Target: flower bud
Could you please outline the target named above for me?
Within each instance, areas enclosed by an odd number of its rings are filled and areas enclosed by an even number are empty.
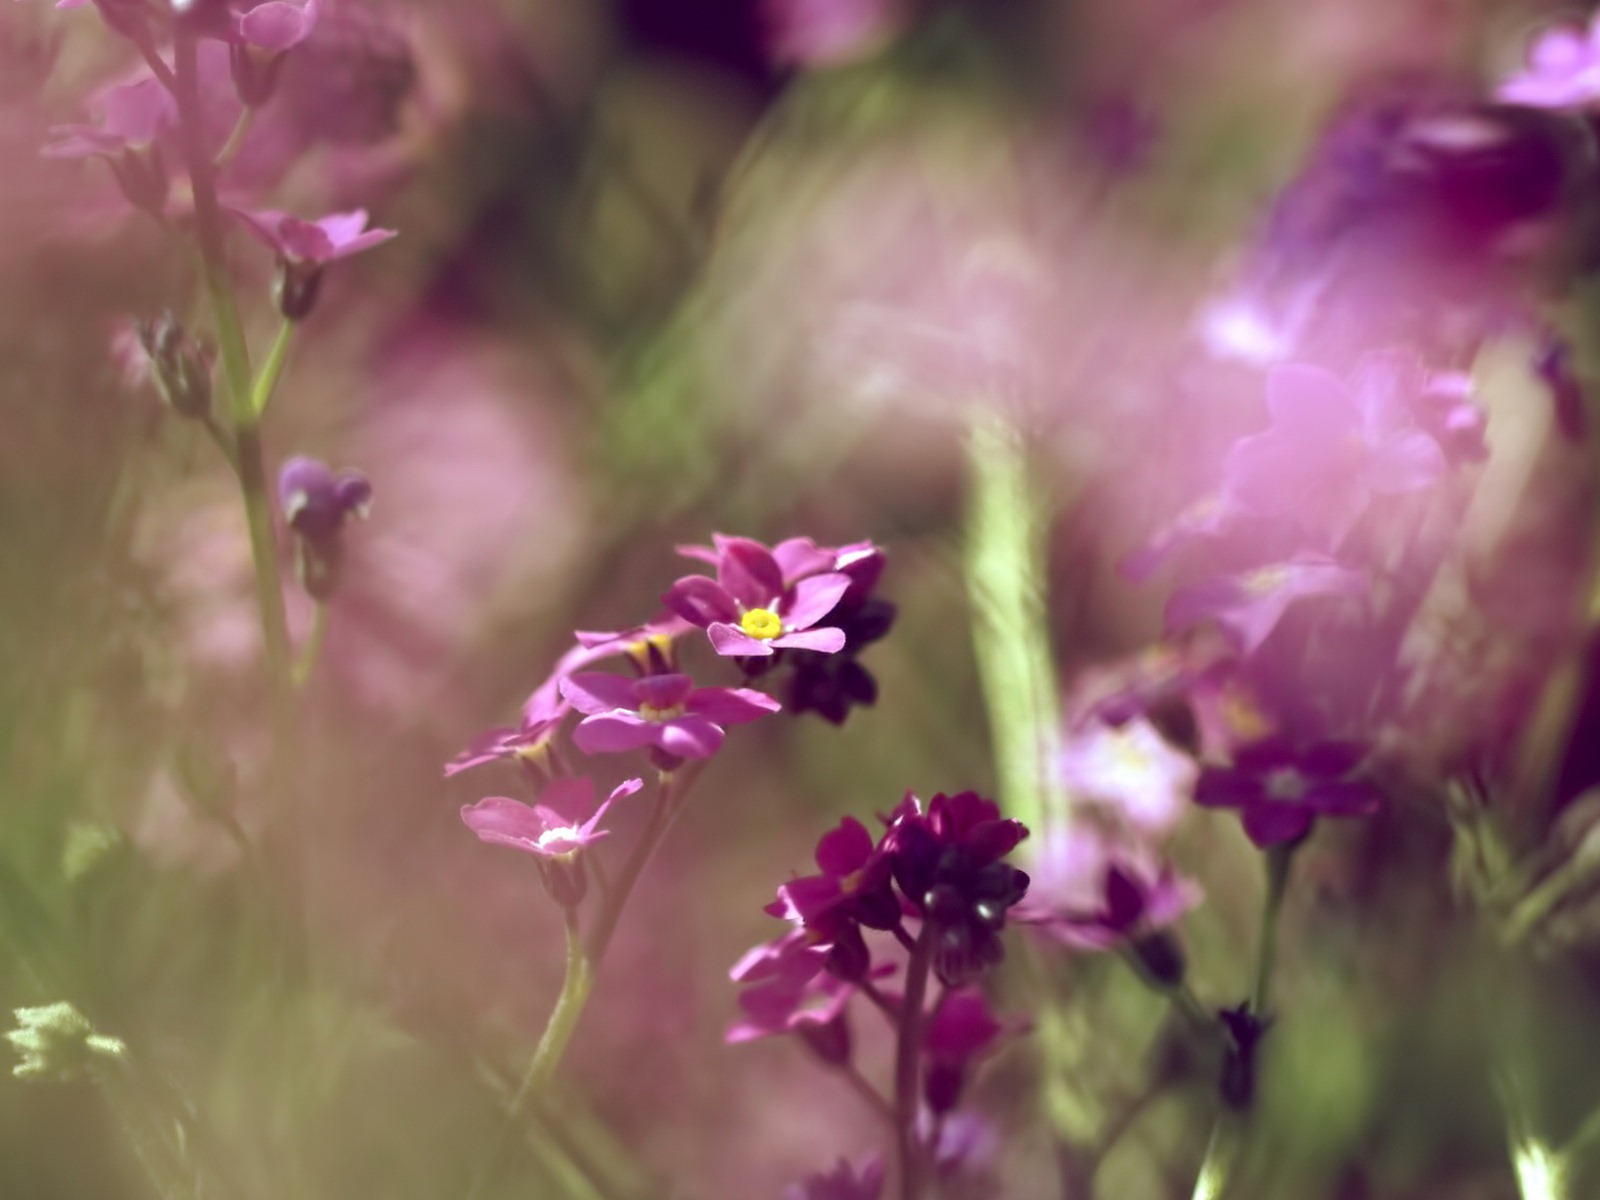
[[[315,261],[292,261],[280,258],[273,290],[273,299],[280,313],[291,322],[305,319],[311,312],[319,295],[323,277],[323,264]]]
[[[842,1067],[851,1061],[853,1047],[851,1034],[844,1012],[824,1022],[810,1021],[800,1021],[793,1027],[795,1032],[821,1062],[831,1066]]]
[[[1176,938],[1166,931],[1160,930],[1135,940],[1130,947],[1131,955],[1148,981],[1160,990],[1170,990],[1179,986],[1185,976],[1186,962],[1182,948]]]
[[[146,151],[124,150],[120,156],[107,159],[120,189],[131,205],[142,211],[159,214],[164,210],[170,186],[170,182],[159,148],[152,145]]]
[[[570,855],[540,859],[538,865],[543,882],[552,899],[564,909],[574,909],[581,903],[587,893],[587,873],[583,858],[583,851],[579,849]]]
[[[193,419],[201,419],[209,414],[211,403],[211,357],[205,346],[188,336],[171,312],[167,311],[155,319],[136,321],[135,330],[140,344],[149,362],[150,376],[165,403],[181,415]]]

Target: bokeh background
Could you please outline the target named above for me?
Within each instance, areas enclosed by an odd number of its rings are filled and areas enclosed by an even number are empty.
[[[203,434],[161,407],[128,349],[129,320],[188,300],[183,247],[126,205],[101,163],[40,158],[48,127],[80,119],[84,96],[134,64],[93,15],[20,0],[0,20],[0,1008],[67,999],[149,1058],[199,1112],[247,1196],[433,1198],[462,1194],[560,985],[560,921],[523,857],[479,844],[457,809],[517,781],[497,768],[444,781],[440,767],[479,729],[511,720],[578,628],[618,628],[648,617],[682,565],[672,547],[720,532],[882,543],[898,626],[866,655],[881,694],[841,727],[783,716],[731,736],[640,886],[572,1051],[559,1104],[533,1118],[491,1194],[596,1200],[779,1196],[787,1182],[880,1142],[858,1099],[784,1040],[728,1047],[731,963],[774,929],[760,908],[840,814],[885,812],[904,792],[995,786],[962,575],[964,406],[988,393],[1025,406],[1050,472],[1050,612],[1063,681],[1147,643],[1159,628],[1163,588],[1125,583],[1114,566],[1182,508],[1229,442],[1261,420],[1257,377],[1207,350],[1202,317],[1236,280],[1269,205],[1351,86],[1403,71],[1483,83],[1509,71],[1554,6],[1470,0],[974,0],[876,5],[842,52],[783,44],[779,0],[333,0],[241,154],[263,194],[295,212],[366,206],[398,239],[337,269],[299,336],[267,429],[269,460],[305,453],[367,472],[376,494],[370,521],[352,529],[322,659],[303,696],[313,981],[285,1003],[273,986],[274,885],[227,829],[260,830],[268,734],[247,538],[230,475]],[[1555,950],[1492,959],[1450,890],[1450,832],[1441,814],[1405,807],[1317,838],[1286,916],[1280,1006],[1257,1143],[1238,1193],[1281,1200],[1494,1200],[1515,1195],[1495,1066],[1509,1054],[1541,1120],[1565,1136],[1599,1102],[1600,966],[1581,904]],[[997,1195],[1060,1196],[1053,1130],[1095,1126],[1133,1094],[1161,1051],[1163,1008],[1111,960],[1032,957],[1058,997],[990,1066],[974,1096],[999,1135]],[[33,1085],[0,1081],[0,1195],[27,1200],[150,1197],[117,1106],[89,1081]],[[1243,991],[1262,883],[1256,855],[1231,822],[1193,814],[1173,845],[1208,897],[1186,925],[1196,990],[1224,1004]],[[1552,481],[1502,615],[1541,653],[1542,609],[1587,563],[1585,451],[1556,449],[1539,470]],[[1104,1197],[1187,1196],[1209,1121],[1209,1081],[1195,1076],[1165,1092],[1101,1170]],[[1551,418],[1514,348],[1484,368],[1501,379],[1492,421],[1538,444]],[[234,255],[252,339],[270,339],[269,264],[239,241]],[[1009,976],[997,994],[1021,1013],[1039,989]],[[881,1072],[890,1050],[862,1033],[864,1062]],[[303,636],[311,605],[294,595],[290,623]],[[1593,1161],[1572,1195],[1600,1194]]]

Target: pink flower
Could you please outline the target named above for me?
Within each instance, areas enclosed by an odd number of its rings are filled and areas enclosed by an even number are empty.
[[[175,102],[166,88],[152,76],[112,86],[98,93],[90,105],[98,112],[99,124],[59,126],[50,131],[53,140],[42,149],[44,156],[65,158],[117,155],[129,150],[141,150],[153,145],[165,131],[176,124],[177,114]]]
[[[1108,811],[1113,817],[1138,831],[1153,834],[1168,831],[1185,810],[1198,769],[1192,758],[1173,747],[1145,717],[1136,714],[1119,727],[1099,720],[1069,734],[1060,756],[1061,776],[1074,798]]]
[[[489,797],[461,809],[462,819],[481,840],[549,858],[567,857],[610,834],[597,826],[613,801],[641,790],[643,781],[637,778],[622,783],[597,807],[593,806],[594,782],[586,776],[555,780],[541,794],[540,803],[530,806],[506,797]]]
[[[322,264],[349,256],[380,244],[396,236],[396,231],[378,228],[367,229],[368,215],[364,208],[330,215],[314,221],[307,221],[277,210],[250,211],[233,209],[234,213],[256,237],[289,263]]]
[[[322,0],[269,0],[242,11],[235,11],[229,39],[275,53],[286,51],[303,42],[311,33],[320,15]]]
[[[769,52],[775,63],[828,68],[867,58],[884,47],[905,26],[907,14],[905,0],[765,0],[762,12],[767,27]]]
[[[849,548],[852,557],[841,566],[842,551],[833,552],[833,562],[808,539],[792,539],[771,550],[758,541],[716,534],[714,549],[688,548],[683,552],[716,564],[717,579],[693,575],[677,579],[661,601],[689,623],[705,628],[717,654],[734,657],[767,657],[783,647],[832,653],[844,648],[847,636],[838,627],[813,628],[835,609],[846,592],[860,584],[844,567],[869,561],[872,551],[868,542]]]
[[[594,782],[586,777],[557,779],[544,789],[538,804],[530,806],[506,797],[489,797],[461,809],[462,820],[483,841],[516,849],[535,855],[544,885],[557,902],[569,910],[581,902],[586,891],[586,870],[581,852],[610,833],[598,826],[613,801],[641,790],[642,780],[635,778],[618,785],[604,801],[594,807]]]
[[[696,688],[688,674],[659,674],[636,679],[599,672],[586,672],[570,676],[559,684],[561,695],[586,718],[574,730],[573,741],[586,754],[620,752],[649,747],[677,759],[707,759],[722,745],[725,725],[745,723],[781,709],[777,701],[752,689]]]
[[[1600,18],[1591,21],[1587,31],[1566,24],[1544,31],[1530,47],[1525,68],[1504,82],[1497,90],[1498,98],[1510,103],[1539,108],[1568,109],[1590,107],[1600,96]]]
[[[1213,620],[1234,639],[1238,653],[1247,657],[1262,645],[1292,605],[1310,598],[1358,598],[1367,594],[1371,583],[1366,572],[1342,566],[1327,555],[1307,553],[1286,562],[1257,567],[1235,575],[1216,576],[1178,590],[1169,600],[1165,615],[1168,635],[1180,633],[1204,620]]]

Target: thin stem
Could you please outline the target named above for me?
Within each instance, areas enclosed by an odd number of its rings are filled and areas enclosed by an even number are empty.
[[[915,1129],[918,1107],[923,1011],[932,958],[932,931],[924,923],[906,967],[905,989],[900,1008],[900,1018],[896,1050],[894,1111],[900,1179],[900,1200],[918,1200],[921,1194],[920,1158]]]
[[[999,793],[1008,813],[1037,831],[1066,816],[1066,802],[1053,771],[1059,724],[1058,684],[1054,672],[1045,599],[1044,558],[1044,514],[1028,462],[1024,432],[998,404],[974,405],[968,444],[971,496],[967,525],[965,569],[972,610],[974,646],[995,756]]]
[[[1232,1159],[1232,1139],[1227,1135],[1225,1117],[1220,1113],[1213,1125],[1192,1195],[1191,1200],[1220,1200],[1227,1185],[1231,1173]]]
[[[325,641],[328,619],[328,608],[326,603],[318,602],[315,609],[311,631],[295,662],[293,670],[293,683],[297,689],[302,688],[308,680],[318,661]]]
[[[692,770],[661,773],[654,804],[645,827],[612,888],[608,891],[585,946],[574,910],[567,910],[567,966],[562,991],[521,1083],[511,1100],[498,1135],[476,1173],[467,1194],[467,1200],[478,1200],[503,1154],[510,1135],[529,1099],[541,1093],[552,1081],[587,1002],[591,985],[635,884],[677,812],[696,773]]]
[[[1271,846],[1266,855],[1267,877],[1257,955],[1255,979],[1250,1001],[1250,1013],[1258,1019],[1264,1018],[1269,1000],[1271,979],[1275,964],[1279,918],[1295,851],[1299,843],[1292,842]]]
[[[468,1192],[468,1200],[477,1200],[502,1157],[506,1144],[529,1097],[543,1090],[554,1075],[586,1004],[593,980],[595,964],[586,952],[575,908],[566,909],[566,966],[562,989],[533,1056],[512,1098],[495,1140],[476,1173]]]
[[[259,420],[269,404],[285,364],[295,324],[285,318],[281,323],[277,334],[251,390],[250,409],[254,419]]]

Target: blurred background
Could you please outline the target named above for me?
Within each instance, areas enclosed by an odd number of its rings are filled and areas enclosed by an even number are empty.
[[[267,727],[248,544],[231,474],[201,430],[162,407],[130,345],[131,321],[171,307],[200,326],[183,245],[125,202],[102,162],[39,157],[50,127],[84,119],[85,98],[138,64],[93,14],[22,0],[0,13],[0,1008],[66,999],[147,1058],[178,1097],[108,1098],[90,1082],[0,1082],[0,1197],[151,1197],[126,1108],[193,1107],[244,1197],[461,1196],[560,986],[560,921],[524,857],[481,845],[459,822],[459,806],[520,785],[504,763],[446,781],[441,766],[483,727],[510,723],[578,629],[617,629],[647,618],[683,564],[672,548],[719,532],[883,544],[897,627],[864,655],[880,694],[841,726],[786,714],[730,735],[627,911],[570,1058],[559,1106],[533,1116],[489,1194],[597,1200],[780,1196],[786,1183],[881,1141],[857,1098],[784,1039],[727,1047],[733,961],[775,929],[760,909],[840,815],[886,812],[902,795],[996,786],[962,576],[964,411],[988,396],[1022,407],[1049,469],[1051,622],[1065,686],[1159,633],[1164,588],[1127,584],[1114,569],[1198,494],[1230,440],[1261,423],[1260,377],[1207,341],[1207,315],[1248,278],[1273,201],[1353,87],[1420,76],[1480,90],[1518,65],[1527,40],[1560,6],[1472,0],[331,0],[244,144],[228,187],[294,213],[365,207],[399,238],[330,272],[315,313],[301,326],[266,431],[269,463],[302,453],[366,472],[375,492],[370,520],[351,529],[322,657],[302,697],[313,979],[286,1003],[274,989],[274,883],[241,847],[262,826]],[[1581,905],[1556,950],[1491,961],[1449,892],[1450,830],[1440,815],[1405,808],[1317,837],[1286,917],[1277,1032],[1253,1154],[1236,1194],[1302,1200],[1492,1200],[1514,1196],[1494,1048],[1510,1046],[1539,1119],[1566,1137],[1599,1102],[1600,961]],[[988,1195],[1062,1196],[1054,1140],[1119,1110],[1162,1053],[1163,1008],[1115,962],[1043,951],[1028,960],[1059,997],[989,1065],[973,1096],[998,1138]],[[1588,452],[1559,446],[1540,462],[1540,508],[1483,536],[1522,555],[1499,575],[1511,665],[1549,662],[1539,637],[1587,564]],[[1189,813],[1172,844],[1208,897],[1185,925],[1196,991],[1221,1005],[1242,998],[1262,884],[1257,856],[1231,821]],[[1101,1168],[1099,1196],[1187,1197],[1209,1123],[1209,1079],[1178,1075]],[[1542,444],[1550,409],[1514,330],[1498,360],[1492,426]],[[268,256],[237,238],[233,256],[251,342],[273,335]],[[998,1006],[1022,1012],[1037,988],[1007,976]],[[294,593],[290,628],[305,637],[312,605]],[[863,1062],[881,1072],[890,1050],[863,1035]],[[1600,1194],[1593,1162],[1570,1194]]]

